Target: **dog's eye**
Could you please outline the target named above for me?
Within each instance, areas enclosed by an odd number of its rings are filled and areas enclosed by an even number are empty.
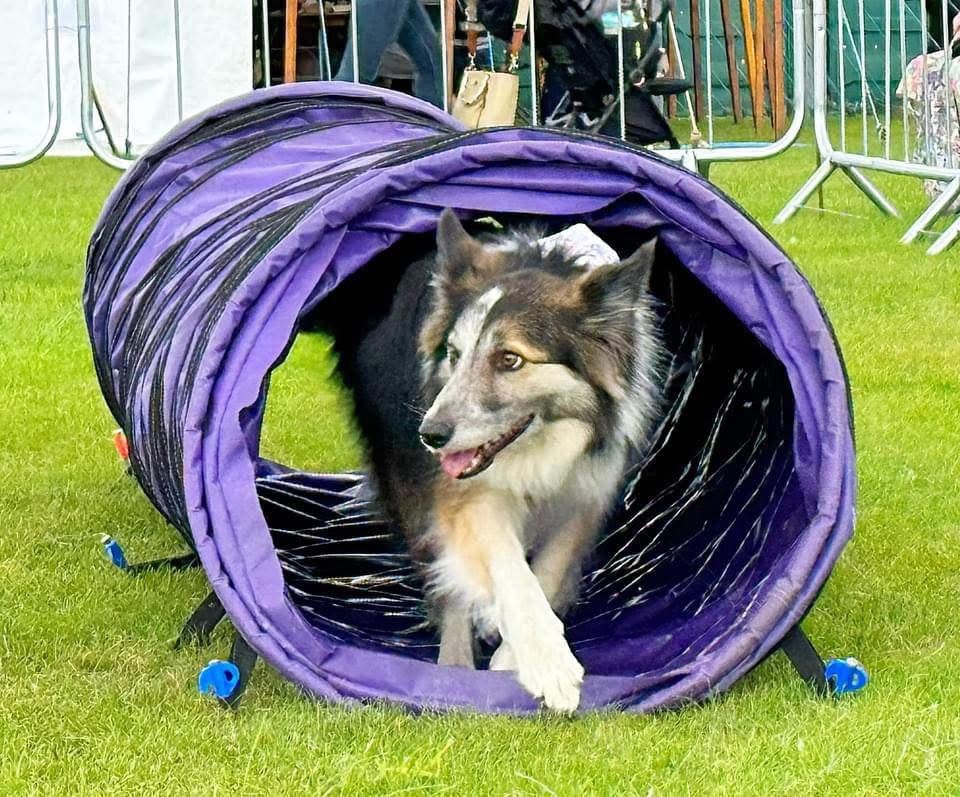
[[[448,344],[447,349],[447,358],[451,367],[455,367],[460,357],[460,352],[454,347]]]
[[[494,362],[496,369],[504,371],[516,371],[524,365],[525,360],[520,355],[510,351],[504,350],[494,354]]]

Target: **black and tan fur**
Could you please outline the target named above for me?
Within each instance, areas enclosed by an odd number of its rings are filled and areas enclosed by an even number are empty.
[[[574,599],[581,568],[615,496],[629,451],[644,448],[659,410],[658,366],[660,350],[647,287],[655,251],[651,242],[622,262],[588,271],[574,267],[563,253],[543,254],[534,233],[507,233],[477,240],[468,234],[451,211],[444,211],[437,231],[437,254],[410,265],[371,323],[355,321],[335,327],[340,371],[354,395],[357,415],[385,507],[401,529],[428,578],[441,632],[440,664],[473,666],[473,641],[477,633],[502,637],[490,668],[515,670],[521,685],[551,708],[570,712],[578,706],[583,670],[567,645],[560,617]]]

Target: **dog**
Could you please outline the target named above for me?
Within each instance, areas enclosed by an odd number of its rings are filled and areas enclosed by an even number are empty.
[[[615,500],[630,453],[646,448],[661,407],[661,347],[649,285],[656,241],[645,243],[630,257],[590,269],[579,266],[562,247],[547,248],[538,234],[525,229],[471,236],[449,208],[439,218],[434,253],[405,268],[395,288],[378,298],[362,289],[354,295],[371,312],[358,312],[354,301],[342,301],[339,322],[332,325],[340,375],[353,395],[357,419],[384,509],[400,529],[427,582],[430,605],[440,633],[438,664],[473,667],[477,636],[501,640],[490,661],[489,669],[514,671],[521,686],[550,709],[570,713],[578,707],[584,670],[567,643],[561,618],[576,598],[582,567]]]

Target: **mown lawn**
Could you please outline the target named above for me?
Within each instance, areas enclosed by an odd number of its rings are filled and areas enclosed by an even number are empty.
[[[960,780],[960,249],[934,260],[895,242],[908,221],[885,220],[838,176],[827,185],[827,205],[859,217],[804,213],[784,227],[769,227],[810,278],[835,323],[849,365],[857,411],[861,489],[857,533],[806,624],[825,654],[860,656],[874,680],[864,694],[837,702],[812,698],[779,656],[769,660],[724,697],[705,706],[653,717],[605,715],[569,720],[413,715],[388,707],[332,707],[311,702],[261,667],[238,714],[227,714],[197,694],[194,681],[201,663],[226,651],[226,629],[211,649],[173,653],[168,645],[186,614],[206,591],[200,573],[159,573],[132,580],[103,562],[97,540],[103,531],[119,537],[136,560],[178,551],[181,544],[122,471],[110,444],[111,422],[94,379],[79,303],[86,237],[117,174],[91,160],[46,160],[25,169],[0,173],[0,730],[0,794],[76,794],[445,793],[456,794],[958,794]],[[305,341],[276,376],[264,442],[265,453],[309,467],[331,469],[356,465],[358,454],[341,412],[342,398],[328,384],[322,343]],[[772,162],[715,168],[713,177],[765,226],[813,167],[813,150],[803,145]],[[918,183],[882,177],[878,181],[911,217],[922,208]]]

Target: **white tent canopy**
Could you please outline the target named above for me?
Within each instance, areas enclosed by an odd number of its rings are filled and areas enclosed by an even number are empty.
[[[90,0],[90,29],[93,85],[117,147],[141,152],[179,120],[178,110],[174,0]],[[252,12],[249,0],[206,0],[202,2],[179,2],[183,115],[189,116],[226,98],[250,90],[252,83]],[[0,154],[25,150],[43,137],[48,117],[44,0],[20,0],[0,4]],[[62,120],[54,154],[80,150],[80,88],[76,0],[59,0],[60,81],[62,98]]]

